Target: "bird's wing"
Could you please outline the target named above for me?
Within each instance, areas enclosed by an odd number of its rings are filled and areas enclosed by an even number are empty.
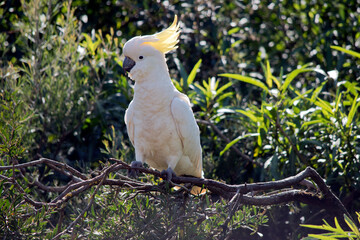
[[[124,118],[127,129],[128,135],[133,146],[135,146],[134,137],[134,127],[133,118],[133,114],[132,101],[129,105],[129,106],[125,113],[125,117]]]
[[[183,149],[183,154],[188,157],[192,163],[194,168],[190,172],[196,173],[191,175],[198,177],[202,177],[202,157],[200,141],[200,132],[192,111],[189,100],[187,96],[183,94],[180,94],[172,100],[171,107],[171,113],[175,123],[177,130],[177,132],[181,140]]]

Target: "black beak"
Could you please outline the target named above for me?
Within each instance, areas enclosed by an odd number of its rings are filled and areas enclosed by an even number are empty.
[[[123,68],[126,72],[130,72],[131,70],[135,65],[136,64],[135,61],[128,57],[125,57],[123,64]]]

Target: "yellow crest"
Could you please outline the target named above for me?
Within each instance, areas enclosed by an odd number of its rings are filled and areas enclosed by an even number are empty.
[[[177,15],[175,15],[174,20],[170,27],[164,30],[159,33],[154,34],[153,37],[157,39],[156,41],[150,41],[142,43],[142,44],[146,44],[150,45],[161,52],[165,54],[172,50],[176,49],[177,48],[176,44],[177,44],[179,40],[178,39],[180,33],[179,29],[179,25],[177,22]]]

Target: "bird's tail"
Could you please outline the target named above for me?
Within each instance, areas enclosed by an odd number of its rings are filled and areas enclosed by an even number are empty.
[[[205,194],[207,190],[204,188],[196,186],[193,186],[191,190],[191,194],[196,195],[201,195]]]
[[[206,193],[208,191],[204,188],[202,188],[197,186],[193,186],[191,190],[190,191],[191,194],[196,195],[202,195]],[[181,187],[177,186],[175,186],[174,189],[177,190],[181,189]]]

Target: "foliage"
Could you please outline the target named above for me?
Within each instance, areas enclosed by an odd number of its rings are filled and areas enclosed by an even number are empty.
[[[310,68],[306,65],[291,72],[284,76],[276,77],[272,75],[269,62],[264,65],[266,85],[258,79],[236,74],[220,74],[220,76],[236,79],[253,85],[262,89],[262,101],[258,104],[249,104],[246,109],[233,109],[233,113],[238,113],[243,121],[248,123],[247,129],[251,133],[257,133],[258,137],[252,155],[257,158],[258,164],[262,164],[272,178],[277,179],[284,175],[293,175],[304,166],[309,165],[315,166],[331,185],[339,184],[340,194],[345,195],[354,189],[359,189],[358,183],[360,178],[359,172],[360,168],[360,152],[357,147],[360,121],[358,113],[359,101],[359,89],[353,81],[340,81],[330,73],[317,68]],[[314,80],[319,82],[319,88],[299,89],[299,83],[294,88],[291,84],[298,75],[309,71],[317,73]],[[331,81],[337,81],[335,88],[331,85]],[[236,143],[233,141],[228,145]]]
[[[351,230],[352,231],[344,231],[342,227],[340,225],[335,216],[335,228],[330,226],[324,219],[324,224],[320,226],[314,225],[301,225],[304,227],[322,230],[327,231],[330,233],[318,234],[309,234],[307,238],[304,238],[305,240],[314,239],[332,240],[345,238],[353,240],[354,239],[360,239],[360,233],[358,228],[356,224],[350,219],[345,214],[344,217],[346,223]],[[358,217],[358,221],[360,224],[360,213],[356,212],[356,213]]]
[[[244,207],[238,210],[234,216],[229,215],[230,209],[225,202],[214,202],[206,196],[205,199],[195,198],[188,196],[167,193],[159,195],[145,194],[135,196],[135,195],[128,192],[123,192],[117,197],[107,197],[108,194],[114,195],[114,191],[108,189],[103,191],[102,195],[96,195],[98,204],[92,211],[93,220],[84,222],[85,227],[91,231],[88,236],[92,239],[115,239],[119,236],[123,236],[124,239],[158,239],[163,238],[167,239],[176,236],[183,239],[195,238],[200,239],[219,239],[236,231],[246,235],[252,232],[255,233],[259,224],[263,224],[267,222],[266,216],[261,212],[255,208]],[[244,226],[251,227],[249,232]],[[229,223],[229,228],[225,227]],[[219,226],[224,226],[224,228],[219,228]]]

